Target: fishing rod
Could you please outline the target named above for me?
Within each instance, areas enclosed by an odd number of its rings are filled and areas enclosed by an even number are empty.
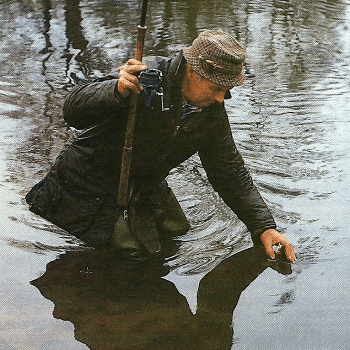
[[[131,256],[137,256],[146,249],[140,241],[136,237],[130,225],[127,208],[129,197],[129,182],[132,152],[132,148],[138,97],[137,93],[131,92],[130,99],[130,103],[123,151],[117,203],[117,209],[121,212],[114,226],[114,229],[110,237],[110,242],[113,248],[123,252],[125,252]],[[142,59],[145,36],[147,28],[145,24],[148,0],[143,0],[142,7],[140,24],[138,26],[136,49],[134,58],[140,62]]]
[[[119,187],[118,196],[118,208],[125,210],[127,206],[128,202],[128,188],[130,172],[133,139],[138,97],[136,93],[132,92],[130,99],[130,104],[126,130],[125,141],[123,152]],[[148,0],[143,0],[142,7],[140,24],[138,26],[137,41],[136,46],[135,59],[141,62],[142,58],[145,36],[147,29],[146,24],[145,26]]]

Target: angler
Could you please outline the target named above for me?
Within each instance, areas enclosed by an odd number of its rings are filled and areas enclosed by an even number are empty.
[[[288,261],[295,261],[293,248],[286,238],[276,230],[275,221],[253,182],[251,177],[233,140],[224,103],[225,98],[230,98],[230,90],[244,82],[243,63],[245,59],[245,49],[232,35],[216,30],[206,30],[197,37],[190,46],[185,48],[174,58],[156,57],[130,60],[122,66],[118,72],[72,90],[66,99],[63,110],[63,117],[68,124],[82,131],[76,140],[65,148],[45,178],[36,185],[26,197],[32,211],[94,246],[110,246],[120,251],[128,251],[134,254],[154,253],[161,250],[161,243],[163,235],[176,235],[184,233],[189,229],[189,225],[174,195],[165,180],[171,170],[197,152],[213,187],[249,230],[255,244],[263,244],[268,255],[274,258],[273,245],[278,243],[283,244]],[[121,180],[123,151],[125,147],[125,133],[128,128],[128,117],[136,94],[135,123],[132,133],[132,152],[130,170],[126,172],[127,186]],[[124,204],[120,202],[120,190],[126,193]]]

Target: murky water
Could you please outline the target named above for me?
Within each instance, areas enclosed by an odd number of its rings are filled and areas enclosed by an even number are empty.
[[[252,245],[244,228],[211,189],[196,155],[171,173],[168,180],[192,224],[192,230],[182,239],[180,249],[164,266],[158,260],[148,267],[122,266],[108,256],[89,250],[79,241],[29,212],[22,197],[47,171],[64,144],[73,133],[60,118],[63,98],[74,84],[85,78],[101,76],[133,56],[140,1],[9,0],[0,2],[0,191],[1,195],[0,234],[0,349],[226,349],[259,349],[348,349],[350,340],[349,254],[350,242],[348,231],[350,220],[348,213],[350,185],[349,121],[350,103],[350,4],[346,1],[250,1],[204,0],[150,1],[145,54],[172,55],[189,42],[204,28],[222,28],[236,35],[248,48],[248,56],[245,68],[247,79],[244,86],[232,90],[233,98],[227,102],[234,138],[263,196],[271,208],[280,229],[295,246],[299,258],[290,271],[288,265],[265,262],[259,249],[247,249]]]

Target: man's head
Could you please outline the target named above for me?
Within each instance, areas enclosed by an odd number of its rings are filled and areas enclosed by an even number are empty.
[[[183,50],[187,65],[182,87],[185,98],[191,103],[200,107],[204,107],[216,102],[223,102],[224,97],[226,92],[235,86],[241,85],[245,79],[242,69],[245,56],[245,48],[234,38],[227,34],[217,30],[208,30],[201,33],[194,41],[191,46]]]

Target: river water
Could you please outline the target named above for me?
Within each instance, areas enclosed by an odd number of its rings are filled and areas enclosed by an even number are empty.
[[[279,228],[294,245],[299,260],[292,265],[266,260],[259,248],[253,248],[245,229],[210,187],[197,156],[191,158],[172,172],[168,179],[192,225],[190,232],[180,240],[179,250],[163,263],[159,261],[152,262],[152,266],[123,266],[109,256],[89,249],[80,241],[29,212],[23,198],[26,193],[47,171],[64,144],[74,133],[61,119],[62,102],[67,92],[82,79],[101,76],[133,56],[140,5],[139,1],[49,0],[0,1],[0,199],[1,203],[0,220],[0,350],[23,349],[247,349],[349,349],[350,329],[349,215],[350,169],[349,135],[350,89],[350,3],[345,0],[298,1],[190,0],[150,1],[145,54],[173,55],[204,29],[221,28],[235,35],[247,48],[245,71],[247,78],[243,86],[232,90],[232,98],[226,102],[235,141],[260,191],[273,213]]]

